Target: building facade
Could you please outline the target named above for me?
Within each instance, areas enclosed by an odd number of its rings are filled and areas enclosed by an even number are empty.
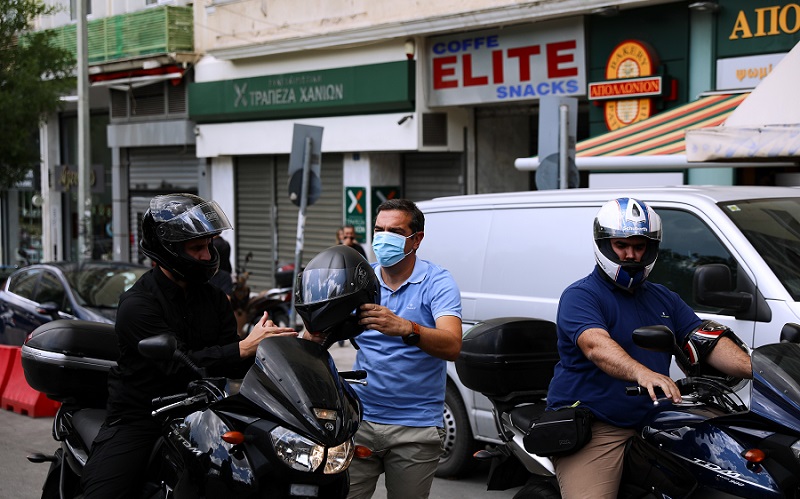
[[[93,2],[92,22],[115,18],[117,27],[144,14],[169,16],[168,29],[154,28],[164,43],[147,51],[140,40],[114,53],[91,57],[93,128],[93,163],[102,164],[104,186],[97,192],[98,217],[95,234],[110,241],[98,254],[118,260],[138,260],[138,221],[152,195],[182,190],[218,200],[236,227],[227,235],[238,261],[251,251],[254,288],[270,287],[275,264],[294,261],[298,208],[289,200],[287,183],[295,123],[322,127],[320,195],[306,215],[304,261],[333,243],[337,227],[350,222],[368,248],[375,208],[382,200],[400,196],[418,200],[447,195],[536,189],[536,173],[515,168],[515,159],[538,154],[542,97],[574,98],[577,109],[576,141],[604,134],[615,120],[626,123],[664,113],[692,101],[705,92],[751,89],[798,40],[798,3],[782,1],[756,6],[744,0],[721,0],[717,2],[572,0],[431,2],[411,8],[405,2],[319,1],[298,10],[297,3],[281,0],[213,0],[201,6],[127,2],[125,12],[96,10],[117,5]],[[42,128],[42,254],[47,259],[73,256],[74,196],[53,182],[70,162],[68,124],[74,114],[69,108]],[[755,183],[765,181],[762,168],[743,171],[724,166],[716,169],[677,171],[682,183]],[[606,89],[630,88],[635,79],[642,89],[658,80],[658,88],[641,98],[593,99],[588,88],[602,82]],[[74,21],[62,18],[42,21],[41,28],[66,30]],[[191,43],[179,42],[169,30],[177,26],[192,33]],[[587,187],[591,171],[580,171],[580,184]]]

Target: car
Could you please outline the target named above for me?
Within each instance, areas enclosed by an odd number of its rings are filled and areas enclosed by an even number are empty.
[[[74,319],[114,324],[120,295],[134,284],[139,277],[149,270],[147,266],[124,262],[100,261],[68,262],[62,261],[29,265],[14,271],[6,280],[0,291],[0,344],[13,345],[22,345],[29,334],[40,325],[56,319]]]

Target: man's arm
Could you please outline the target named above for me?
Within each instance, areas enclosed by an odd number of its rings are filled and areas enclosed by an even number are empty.
[[[726,374],[739,378],[752,379],[752,371],[751,360],[748,354],[736,345],[730,338],[721,337],[708,356],[707,361],[710,365]]]
[[[662,375],[651,370],[634,359],[615,341],[611,338],[608,332],[599,328],[591,328],[584,331],[578,336],[577,344],[585,356],[607,374],[616,378],[633,382],[647,389],[652,400],[658,399],[653,388],[658,387],[670,398],[676,403],[681,401],[680,391],[674,381],[667,376]]]
[[[420,341],[416,346],[432,356],[446,360],[456,360],[460,352],[462,340],[461,320],[458,316],[444,315],[436,319],[436,328],[431,328],[420,325]],[[376,330],[388,336],[404,336],[413,332],[413,326],[410,320],[397,316],[387,308],[376,304],[365,304],[360,307],[359,322],[367,328]]]

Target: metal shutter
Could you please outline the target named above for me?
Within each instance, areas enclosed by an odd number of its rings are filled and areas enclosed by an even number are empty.
[[[133,148],[127,149],[129,164],[129,189],[136,192],[147,191],[153,191],[159,193],[182,192],[194,193],[198,192],[198,180],[200,169],[205,163],[205,159],[197,158],[194,146],[177,147]]]
[[[336,231],[343,223],[343,156],[335,154],[324,154],[322,158],[321,173],[322,188],[320,198],[307,209],[305,227],[304,246],[302,261],[303,266],[320,251],[335,244]],[[288,199],[288,156],[279,156],[277,162],[278,194],[277,198],[278,208],[278,253],[280,262],[294,263],[297,231],[297,221],[299,209]]]
[[[160,194],[179,192],[197,193],[200,168],[204,165],[205,160],[197,158],[194,146],[173,147],[128,148],[125,152],[129,165],[130,214],[129,225],[132,236],[130,251],[131,261],[141,263],[145,257],[139,253],[140,225],[142,216],[149,206],[151,198]]]
[[[276,230],[275,217],[275,203],[276,187],[274,158],[270,156],[244,156],[237,158],[236,169],[236,225],[234,233],[236,238],[236,268],[242,265],[248,252],[252,252],[253,256],[247,267],[250,272],[249,284],[252,291],[260,291],[274,287],[274,272],[275,264],[274,239]]]
[[[404,155],[403,186],[404,197],[415,202],[442,196],[449,196],[465,194],[463,155],[459,153],[417,153]]]

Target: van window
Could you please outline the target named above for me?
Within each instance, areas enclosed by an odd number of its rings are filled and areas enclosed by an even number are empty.
[[[800,198],[778,198],[774,199],[762,199],[719,203],[720,208],[733,222],[747,238],[781,282],[795,301],[800,300]]]
[[[711,263],[721,263],[727,265],[731,270],[733,282],[736,282],[738,267],[736,260],[706,224],[694,214],[679,210],[660,208],[656,211],[662,217],[663,229],[663,236],[658,259],[648,280],[662,284],[676,293],[697,312],[716,312],[720,310],[698,304],[693,300],[692,291],[694,271],[698,266]]]

